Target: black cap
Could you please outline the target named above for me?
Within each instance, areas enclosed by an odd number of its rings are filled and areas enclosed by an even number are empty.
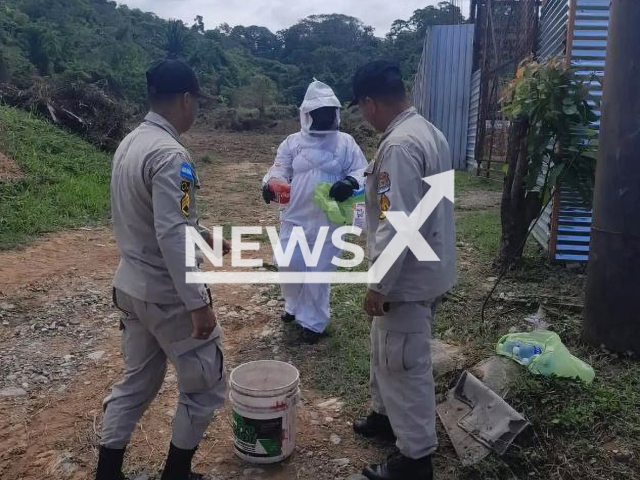
[[[156,62],[147,70],[146,74],[148,91],[152,94],[179,94],[188,92],[196,96],[204,98],[212,99],[212,97],[201,90],[196,74],[190,66],[181,60],[175,59],[163,59]]]
[[[356,105],[365,97],[373,97],[385,95],[403,93],[405,89],[400,68],[396,63],[384,60],[377,60],[364,65],[359,68],[354,77],[353,82],[353,91],[354,97],[349,107]]]

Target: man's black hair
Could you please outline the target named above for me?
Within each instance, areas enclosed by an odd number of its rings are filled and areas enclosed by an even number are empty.
[[[405,101],[407,97],[406,90],[399,66],[395,63],[383,60],[378,60],[369,63],[361,67],[354,76],[353,83],[353,88],[354,98],[350,105],[355,105],[365,98],[371,98],[384,101]]]
[[[172,58],[164,58],[152,64],[146,73],[147,83],[147,97],[151,105],[170,102],[175,99],[177,95],[183,94],[188,92],[197,97],[209,98],[209,96],[201,91],[199,83],[196,75],[192,68],[186,63],[180,60]]]

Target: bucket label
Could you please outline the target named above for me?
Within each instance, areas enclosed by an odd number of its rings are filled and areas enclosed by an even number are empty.
[[[249,456],[262,458],[277,457],[282,455],[282,417],[263,420],[247,418],[240,415],[234,411],[233,416],[234,422],[233,429],[236,447],[240,453]]]

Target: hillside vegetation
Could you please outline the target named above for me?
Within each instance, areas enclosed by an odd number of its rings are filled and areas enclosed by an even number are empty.
[[[21,173],[20,177],[14,181],[0,182],[0,250],[19,246],[36,236],[63,228],[83,225],[103,219],[108,211],[108,187],[110,175],[110,160],[108,155],[99,151],[87,142],[23,111],[0,106],[0,152],[14,160]]]
[[[97,84],[115,98],[141,107],[144,103],[146,68],[150,62],[170,52],[185,58],[199,73],[207,90],[217,95],[219,103],[229,106],[262,106],[266,103],[299,104],[309,82],[315,77],[334,86],[341,100],[346,101],[350,94],[350,80],[357,66],[371,59],[383,56],[393,58],[401,63],[408,79],[415,72],[426,29],[429,25],[461,22],[462,16],[459,9],[446,3],[417,10],[411,18],[394,22],[390,33],[384,38],[377,38],[373,29],[355,18],[338,14],[311,16],[288,28],[275,33],[264,27],[223,25],[207,30],[203,17],[197,16],[190,27],[178,21],[171,22],[108,0],[3,0],[0,10],[0,83],[5,82],[21,89],[28,89],[38,77],[66,84]],[[252,94],[255,84],[261,85],[257,99]]]

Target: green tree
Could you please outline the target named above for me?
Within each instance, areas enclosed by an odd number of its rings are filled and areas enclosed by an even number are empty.
[[[356,18],[344,15],[332,14],[311,16],[278,33],[282,46],[279,57],[280,62],[298,66],[300,70],[295,86],[284,86],[291,91],[295,89],[295,103],[300,102],[308,84],[315,77],[329,84],[336,92],[338,97],[345,101],[351,96],[351,82],[356,68],[379,55],[382,41],[374,36],[372,27],[366,25]]]
[[[505,90],[502,100],[502,109],[511,122],[507,152],[507,170],[504,184],[501,207],[502,235],[498,263],[503,268],[507,268],[511,261],[522,256],[525,238],[531,223],[539,214],[543,203],[560,184],[572,186],[582,193],[586,203],[591,202],[595,170],[596,133],[590,126],[597,118],[588,102],[589,94],[588,83],[576,77],[573,70],[567,66],[562,58],[552,58],[541,64],[530,59],[522,63],[515,78]]]
[[[432,26],[464,23],[464,18],[459,7],[453,5],[449,2],[441,2],[436,6],[432,5],[416,10],[408,20],[401,19],[394,21],[384,43],[383,50],[386,56],[397,60],[401,67],[406,78],[411,78],[415,75],[423,47],[427,29]]]
[[[280,53],[281,43],[278,37],[265,27],[255,26],[243,27],[245,26],[237,26],[230,30],[229,36],[230,40],[234,41],[241,45],[254,55],[265,58],[276,59]]]
[[[36,67],[41,75],[46,76],[50,75],[52,66],[58,65],[61,59],[61,41],[48,25],[44,24],[37,24],[27,28],[25,34],[29,58]]]
[[[278,93],[276,84],[269,78],[263,75],[255,75],[250,81],[248,85],[237,88],[233,91],[232,98],[232,102],[234,106],[239,107],[255,108],[259,110],[260,116],[264,116],[267,107],[274,104]]]
[[[422,9],[416,10],[408,22],[412,30],[420,37],[424,37],[428,28],[434,25],[459,24],[464,22],[464,17],[461,12],[459,7],[455,6],[450,2],[441,1],[437,6],[428,6]]]
[[[166,41],[164,47],[164,49],[168,57],[173,58],[177,58],[183,56],[186,52],[190,38],[189,37],[189,31],[181,20],[169,20],[166,32]]]
[[[261,115],[264,115],[266,107],[274,104],[277,93],[277,88],[274,82],[264,75],[257,75],[252,78],[249,87],[253,93],[253,96],[257,107],[260,111]]]

